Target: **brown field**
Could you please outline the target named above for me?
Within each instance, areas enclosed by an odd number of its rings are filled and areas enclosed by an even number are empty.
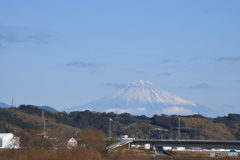
[[[96,150],[91,150],[84,148],[79,147],[74,149],[59,149],[55,150],[37,149],[6,149],[0,150],[0,159],[3,160],[96,160],[94,159],[101,160],[209,160],[213,159],[220,160],[229,160],[240,159],[240,156],[232,156],[234,157],[226,156],[210,157],[210,151],[170,151],[166,152],[170,155],[156,155],[149,151],[134,149],[117,149],[113,151],[106,153],[101,153]]]
[[[19,132],[20,142],[20,149],[0,149],[0,160],[205,160],[216,159],[221,160],[236,159],[240,159],[240,156],[226,156],[210,157],[210,151],[166,151],[166,154],[158,155],[149,150],[127,149],[126,146],[123,146],[114,150],[107,151],[106,147],[109,143],[113,143],[115,141],[110,141],[106,142],[104,139],[105,135],[102,131],[89,129],[84,129],[86,130],[82,130],[78,141],[79,145],[74,147],[71,149],[67,149],[67,142],[69,138],[65,137],[50,138],[40,135],[41,131],[37,130],[24,130]]]

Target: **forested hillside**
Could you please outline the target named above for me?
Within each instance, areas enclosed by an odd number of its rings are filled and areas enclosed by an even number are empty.
[[[69,113],[63,112],[59,112],[53,113],[48,111],[44,111],[44,117],[47,119],[46,124],[46,128],[48,132],[55,132],[70,137],[84,129],[88,128],[102,130],[107,136],[109,129],[109,118],[112,118],[111,124],[112,136],[114,137],[125,134],[129,135],[129,137],[140,138],[151,138],[174,139],[178,138],[179,123],[180,123],[181,139],[221,139],[219,140],[227,139],[240,140],[240,114],[229,114],[228,116],[213,118],[208,118],[201,115],[180,116],[174,115],[169,116],[164,114],[160,115],[155,115],[152,117],[140,116],[136,116],[126,113],[121,114],[92,112],[87,110],[85,111],[77,111]],[[36,129],[43,130],[42,110],[32,105],[22,105],[17,108],[0,108],[0,132],[11,132],[15,133],[20,131],[23,129]]]

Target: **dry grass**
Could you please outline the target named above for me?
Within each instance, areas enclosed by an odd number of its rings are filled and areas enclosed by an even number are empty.
[[[210,157],[210,152],[208,151],[168,151],[169,155],[170,156],[164,155],[147,155],[145,151],[144,150],[132,149],[119,149],[109,153],[108,154],[104,156],[99,152],[95,150],[89,150],[85,148],[81,148],[70,149],[72,150],[66,149],[51,150],[39,149],[33,149],[29,150],[25,149],[25,150],[21,149],[17,150],[0,150],[0,159],[3,160],[59,160],[96,160],[94,159],[101,160],[210,160],[214,159],[219,160],[234,160],[240,159],[240,156],[235,157],[225,156],[214,157]]]

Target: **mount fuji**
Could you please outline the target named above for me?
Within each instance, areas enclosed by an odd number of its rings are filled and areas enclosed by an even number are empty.
[[[102,112],[110,112],[121,113],[125,112],[137,115],[144,115],[151,116],[155,114],[165,114],[172,115],[170,114],[187,115],[196,114],[198,113],[203,114],[207,113],[211,110],[206,107],[198,105],[197,103],[193,101],[185,100],[175,95],[163,90],[155,85],[148,81],[142,80],[137,80],[139,81],[134,81],[125,87],[121,89],[114,93],[97,100],[84,105],[74,107],[66,110],[67,112],[88,110]]]

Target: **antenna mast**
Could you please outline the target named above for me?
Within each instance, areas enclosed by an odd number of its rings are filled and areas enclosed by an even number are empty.
[[[42,121],[44,121],[44,110],[42,110]]]
[[[14,98],[12,96],[12,103],[11,107],[13,107]]]
[[[179,122],[178,135],[178,139],[180,140],[181,139],[180,134],[180,120],[181,120],[179,116]]]
[[[14,108],[14,97],[12,97],[12,101],[11,108]]]
[[[44,128],[44,137],[46,134],[46,123],[47,119],[45,119],[44,114],[44,110],[42,110],[42,120],[44,123],[43,122]]]
[[[112,118],[109,118],[109,141],[111,138],[111,121],[113,121]]]

